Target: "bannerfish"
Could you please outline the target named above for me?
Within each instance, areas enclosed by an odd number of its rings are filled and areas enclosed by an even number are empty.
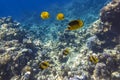
[[[95,64],[99,62],[99,61],[98,57],[94,55],[90,55],[89,58],[90,61]]]
[[[48,61],[43,61],[39,64],[39,68],[43,70],[48,68],[50,65]]]
[[[66,56],[67,55],[70,53],[70,50],[67,48],[63,50],[62,54]]]
[[[72,20],[74,21],[70,21],[68,24],[67,30],[76,30],[83,27],[84,23],[82,20]]]

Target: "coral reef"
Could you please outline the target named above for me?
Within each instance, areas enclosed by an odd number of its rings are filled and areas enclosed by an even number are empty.
[[[23,26],[22,26],[16,21],[15,21],[10,17],[6,17],[0,18],[0,80],[120,80],[120,48],[119,39],[117,42],[118,34],[117,36],[118,31],[114,32],[117,28],[119,31],[118,25],[120,24],[116,24],[116,20],[118,20],[118,16],[119,10],[118,8],[120,3],[119,0],[114,0],[111,2],[106,6],[102,9],[100,19],[99,19],[90,25],[89,28],[84,28],[79,30],[73,31],[65,31],[63,32],[59,31],[57,37],[59,38],[55,41],[50,38],[52,40],[46,40],[45,37],[47,36],[42,37],[36,36],[37,35],[30,32],[34,30],[24,30]],[[41,69],[39,64],[43,61],[47,61],[50,65],[45,69]],[[89,58],[90,55],[95,55],[98,60],[96,63],[92,63]],[[69,50],[70,51],[66,54],[68,55],[63,55],[63,51],[68,48]],[[37,30],[37,34],[42,35],[46,33],[42,33],[38,31]],[[54,23],[51,25],[55,25],[58,26],[58,23]],[[41,39],[45,39],[45,41],[43,43]],[[105,29],[106,26],[107,28],[111,27],[111,29]],[[54,36],[51,38],[55,37],[56,39],[56,35],[52,35]],[[39,28],[43,30],[45,27],[43,28]],[[66,25],[64,24],[63,24],[59,26]],[[50,30],[46,28],[45,30]],[[92,57],[93,59],[94,61],[94,57]]]
[[[117,54],[113,54],[109,55],[111,54],[107,54],[103,53],[105,54],[101,55],[99,59],[100,59],[100,62],[96,64],[95,69],[93,75],[94,80],[115,80],[113,79],[117,80],[120,79],[119,76],[114,76],[115,73],[119,74],[120,73],[119,69],[120,65],[119,63],[120,59],[116,57],[119,57],[120,54],[115,53]]]
[[[119,28],[120,24],[120,17],[119,19],[120,15],[119,16],[120,12],[120,1],[118,0],[112,0],[111,2],[104,7],[103,8],[101,11],[100,16],[101,21],[102,21],[106,28],[106,25],[104,24],[108,23],[111,31],[116,32],[114,33],[120,34],[120,26]]]
[[[120,13],[119,8],[120,4],[119,0],[113,0],[104,7],[102,9],[100,13],[100,20],[96,23],[98,24],[93,23],[95,24],[91,24],[95,26],[90,27],[96,32],[94,32],[94,36],[92,36],[88,39],[87,40],[87,44],[88,48],[92,50],[94,52],[99,52],[97,51],[102,52],[103,52],[103,50],[107,48],[111,49],[115,47],[116,45],[120,43],[120,38],[119,31],[120,33],[119,29],[120,31],[119,26],[119,19],[118,21],[119,17],[119,11]],[[95,27],[96,26],[96,29]]]
[[[0,29],[1,31],[0,36],[0,40],[6,40],[7,41],[16,39],[21,42],[22,42],[23,38],[25,38],[25,31],[23,30],[18,29],[18,28],[20,25],[21,24],[15,21],[13,21],[11,17],[6,17],[8,18],[4,17],[2,18],[0,18],[0,24],[1,28]]]
[[[20,26],[18,22],[13,21],[11,17],[2,17],[4,18],[0,18],[1,21],[0,22],[1,23],[0,26],[1,26],[0,29],[0,47],[1,45],[0,52],[0,78],[3,80],[9,80],[7,79],[13,77],[11,76],[20,75],[21,73],[22,68],[27,64],[28,61],[33,59],[35,54],[31,54],[33,53],[33,50],[31,48],[27,48],[26,46],[27,45],[22,43],[24,38],[26,38],[25,35],[25,31],[21,31],[23,30],[19,28]],[[33,42],[32,44],[34,44]]]
[[[120,26],[119,28],[120,24],[120,18],[119,20],[120,14],[119,16],[120,12],[120,1],[118,0],[112,0],[111,2],[104,7],[103,8],[101,11],[100,16],[100,18],[102,22],[103,26],[103,30],[106,30],[112,34],[110,35],[116,35],[116,37],[114,39],[115,42],[120,43]]]
[[[105,64],[103,63],[98,63],[95,68],[94,73],[94,80],[110,80],[111,76],[110,78],[110,73]]]

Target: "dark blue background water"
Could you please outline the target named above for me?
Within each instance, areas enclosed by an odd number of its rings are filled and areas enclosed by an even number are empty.
[[[67,3],[71,1],[69,0],[0,0],[0,17],[4,16],[8,16],[17,17],[22,16],[22,14],[27,13],[40,12],[47,9],[49,7],[56,4],[62,6],[63,4],[67,4]]]
[[[86,7],[87,5],[86,4],[91,4],[92,4],[93,1],[97,4],[97,7],[98,6],[102,4],[103,6],[107,0],[4,0],[0,0],[0,17],[3,16],[10,16],[17,17],[22,16],[21,14],[27,13],[40,12],[47,9],[49,7],[55,5],[59,5],[60,7],[65,5],[68,4],[70,3],[68,2],[77,1],[82,2],[86,2],[86,3],[85,5]],[[92,5],[92,7],[96,7],[96,6],[96,5]],[[90,2],[91,1],[91,3],[87,3],[87,2]],[[90,6],[88,5],[88,6],[88,7]],[[102,2],[104,3],[101,3]]]

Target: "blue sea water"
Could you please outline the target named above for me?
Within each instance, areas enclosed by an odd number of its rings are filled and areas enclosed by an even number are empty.
[[[20,16],[22,17],[22,13],[23,15],[27,13],[27,12],[33,14],[31,13],[38,12],[39,12],[39,13],[44,10],[45,10],[51,6],[53,5],[57,5],[64,6],[62,5],[66,4],[70,2],[70,0],[61,0],[63,1],[59,0],[0,0],[0,16],[12,16],[16,18]]]
[[[57,35],[58,31],[63,31],[66,27],[67,23],[71,20],[78,19],[82,19],[84,22],[84,27],[87,27],[93,22],[99,18],[99,13],[102,7],[107,4],[108,1],[111,1],[109,0],[0,0],[0,17],[8,16],[12,16],[13,18],[14,19],[20,22],[21,22],[22,25],[24,25],[24,28],[27,29],[31,30],[31,32],[33,31],[36,36],[36,37],[40,37],[41,41],[42,40],[46,38],[46,40],[49,39],[51,39],[51,36],[53,36],[53,38],[57,38]],[[48,11],[50,14],[50,19],[46,20],[42,20],[40,17],[40,13],[43,11]],[[61,21],[57,21],[56,18],[56,14],[58,13],[60,12],[64,13],[65,17],[65,20]],[[42,38],[41,36],[40,34],[42,34]]]

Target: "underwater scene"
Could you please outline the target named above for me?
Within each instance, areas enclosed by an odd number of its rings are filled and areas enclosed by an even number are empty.
[[[28,0],[0,0],[0,80],[120,80],[120,0]]]

